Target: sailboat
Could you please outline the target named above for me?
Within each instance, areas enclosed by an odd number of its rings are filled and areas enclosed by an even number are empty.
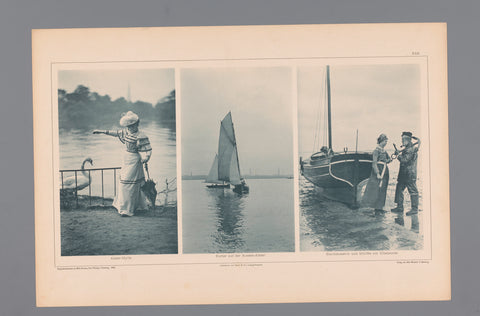
[[[206,186],[209,188],[230,188],[230,183],[229,183],[225,181],[219,180],[218,175],[218,156],[216,153],[214,160],[214,161],[208,174],[205,182],[209,183],[211,183]]]
[[[330,67],[327,65],[325,83],[326,87],[327,111],[327,127],[328,145],[321,148],[319,152],[313,153],[309,158],[304,160],[300,156],[300,170],[305,179],[312,183],[323,190],[323,194],[328,198],[348,204],[352,207],[356,208],[362,197],[362,189],[365,185],[370,175],[372,166],[372,152],[349,151],[346,147],[343,152],[334,152],[332,142],[331,102],[330,79]],[[358,148],[358,130],[356,142]]]
[[[241,176],[235,132],[233,124],[231,112],[229,112],[221,122],[220,127],[218,150],[218,154],[216,155],[206,180],[208,188],[228,188],[233,185],[233,191],[240,194],[249,192],[249,188],[246,183],[244,178]]]

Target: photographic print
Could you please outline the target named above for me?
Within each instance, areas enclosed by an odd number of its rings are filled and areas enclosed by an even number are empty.
[[[160,305],[367,301],[450,300],[450,235],[446,23],[409,23],[405,24],[368,24],[129,28],[34,30],[32,36],[35,197],[36,290],[38,306]]]
[[[58,71],[58,111],[61,244],[61,256],[68,256],[146,254],[177,253],[176,148],[176,123],[174,75],[174,69],[75,69]]]
[[[292,102],[292,69],[284,67],[235,68],[226,68],[181,69],[182,113],[182,169],[183,253],[270,252],[293,252],[294,247],[293,155]]]
[[[417,250],[423,248],[424,216],[422,209],[422,169],[421,160],[422,152],[421,141],[424,137],[421,132],[421,80],[419,64],[369,64],[363,65],[326,65],[322,67],[298,67],[298,98],[300,177],[300,217],[301,251],[399,250]]]

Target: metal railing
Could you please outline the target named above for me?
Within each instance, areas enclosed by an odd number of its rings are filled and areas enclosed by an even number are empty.
[[[61,191],[67,190],[71,190],[75,193],[75,198],[76,208],[78,208],[78,172],[88,172],[88,178],[89,182],[88,186],[89,194],[88,192],[89,199],[89,203],[91,206],[92,198],[92,185],[91,187],[92,180],[91,173],[99,171],[101,172],[101,190],[102,204],[104,205],[105,201],[104,176],[104,171],[109,170],[113,170],[113,186],[114,196],[116,196],[116,184],[117,170],[122,168],[120,167],[112,167],[108,168],[104,168],[80,169],[67,169],[59,170],[61,177]],[[75,186],[72,188],[65,188],[64,181],[64,173],[74,173]]]

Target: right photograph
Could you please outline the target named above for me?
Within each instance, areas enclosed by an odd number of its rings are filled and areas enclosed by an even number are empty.
[[[421,68],[419,64],[364,64],[360,65],[330,65],[297,67],[298,97],[299,194],[300,212],[300,251],[418,250],[423,248],[424,230],[423,226],[421,157],[422,153],[421,116]]]

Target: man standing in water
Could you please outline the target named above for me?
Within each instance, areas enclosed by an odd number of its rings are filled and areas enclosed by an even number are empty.
[[[398,206],[390,211],[398,213],[403,213],[404,209],[403,205],[404,199],[403,193],[406,187],[408,189],[411,201],[411,210],[405,214],[408,215],[413,215],[418,213],[419,197],[416,183],[417,175],[417,165],[418,151],[420,144],[420,139],[413,136],[411,132],[402,132],[402,144],[404,148],[400,153],[396,151],[397,159],[399,160],[400,164],[395,195],[395,202]],[[418,143],[413,144],[411,139],[415,139]]]

